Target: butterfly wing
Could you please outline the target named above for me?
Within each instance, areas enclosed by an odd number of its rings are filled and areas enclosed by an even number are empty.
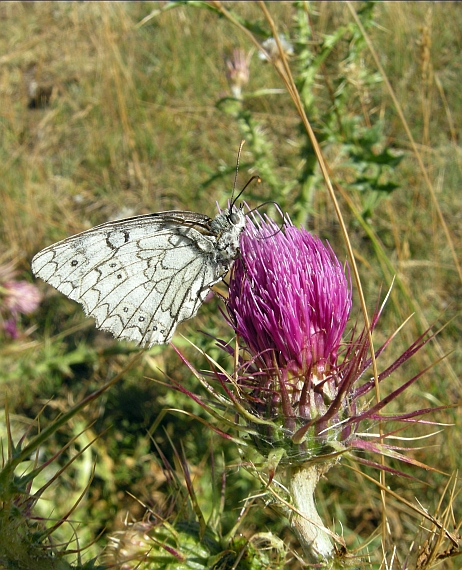
[[[97,328],[110,331],[116,338],[123,338],[148,346],[165,343],[172,338],[177,324],[194,316],[205,298],[211,286],[223,277],[228,268],[226,263],[216,262],[216,236],[210,232],[210,218],[201,214],[174,211],[147,215],[104,224],[66,239],[39,252],[32,261],[32,272],[68,297],[82,304],[86,314],[95,318]]]

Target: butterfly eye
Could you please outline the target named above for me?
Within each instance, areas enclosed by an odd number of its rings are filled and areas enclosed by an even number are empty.
[[[231,223],[236,225],[237,224],[238,224],[240,220],[240,216],[235,212],[231,212],[229,218]]]

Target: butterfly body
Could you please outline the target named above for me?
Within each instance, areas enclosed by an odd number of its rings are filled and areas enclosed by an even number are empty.
[[[70,298],[82,304],[86,314],[95,318],[97,328],[110,331],[116,338],[131,340],[146,346],[170,342],[177,324],[194,316],[213,285],[222,280],[239,254],[239,240],[246,223],[243,210],[233,206],[220,213],[213,219],[201,214],[183,211],[162,212],[105,223],[54,244],[39,252],[32,260],[32,272]]]

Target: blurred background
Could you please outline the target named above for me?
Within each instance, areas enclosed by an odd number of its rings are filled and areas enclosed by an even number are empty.
[[[2,408],[7,399],[13,440],[37,431],[36,417],[42,427],[125,368],[137,349],[97,330],[78,305],[31,276],[30,259],[45,246],[107,220],[169,209],[193,210],[213,217],[231,196],[239,143],[245,139],[237,185],[240,189],[253,174],[260,174],[263,184],[249,186],[243,197],[252,208],[272,199],[299,224],[328,240],[341,260],[346,260],[346,249],[337,218],[299,116],[273,65],[263,58],[244,30],[263,44],[272,34],[258,3],[224,3],[242,28],[223,15],[220,3],[23,3],[0,3],[0,188],[1,198],[0,287],[23,280],[36,285],[42,300],[34,311],[13,310],[4,299],[1,306],[0,376]],[[459,3],[274,2],[267,5],[281,35],[298,90],[326,159],[357,261],[369,311],[382,302],[395,276],[393,289],[374,336],[377,347],[412,315],[380,362],[382,370],[430,326],[440,334],[381,388],[387,393],[429,366],[429,371],[385,411],[390,413],[449,405],[425,418],[442,425],[412,426],[402,436],[414,439],[438,431],[429,439],[396,443],[415,449],[402,452],[438,471],[388,461],[411,477],[388,477],[390,489],[412,502],[415,498],[433,514],[451,502],[456,524],[461,515],[460,500],[445,491],[451,473],[461,468],[460,396],[462,360],[461,320],[462,182],[461,115],[462,9]],[[225,470],[232,500],[227,496],[221,517],[224,530],[233,526],[241,503],[258,488],[253,478],[240,468],[236,449],[191,416],[208,417],[191,399],[168,388],[168,376],[199,392],[196,382],[169,345],[147,350],[102,397],[84,409],[42,445],[38,460],[43,463],[72,439],[65,453],[40,473],[33,485],[40,489],[73,455],[77,457],[35,506],[40,517],[55,521],[81,498],[69,521],[55,530],[58,544],[78,539],[84,560],[98,555],[108,542],[108,535],[143,516],[146,507],[161,513],[171,492],[156,446],[174,463],[173,445],[184,450],[203,511],[210,511],[217,497],[209,481]],[[340,463],[319,487],[318,502],[321,513],[353,549],[370,538],[369,550],[376,553],[381,537],[371,537],[380,521],[380,489]],[[214,338],[232,339],[232,332],[220,313],[217,297],[204,305],[196,318],[180,326],[178,331],[231,371],[234,363],[216,347]],[[419,535],[420,519],[406,506],[390,496],[388,510],[391,534],[402,561]],[[248,515],[243,534],[267,527],[298,550],[283,519],[263,504]],[[199,370],[207,366],[203,357],[178,333],[173,341]],[[414,148],[386,83],[392,87],[415,143]],[[350,328],[364,321],[356,295]],[[384,71],[380,69],[353,13],[362,24]],[[1,416],[0,433],[7,435],[5,416]],[[361,468],[377,480],[377,470]],[[218,454],[211,474],[210,455]],[[278,219],[274,206],[264,209]]]

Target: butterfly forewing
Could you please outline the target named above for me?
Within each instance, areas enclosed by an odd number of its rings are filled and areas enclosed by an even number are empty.
[[[168,342],[172,337],[177,324],[194,316],[213,285],[223,278],[239,251],[239,237],[245,225],[245,218],[241,209],[233,209],[233,223],[227,209],[213,220],[204,215],[191,212],[173,211],[147,215],[106,223],[61,241],[39,252],[32,261],[32,269],[35,274],[70,298],[81,303],[87,315],[94,317],[98,328],[110,331],[117,338],[132,340],[140,344],[149,346]],[[220,228],[220,232],[214,231],[215,226]]]

